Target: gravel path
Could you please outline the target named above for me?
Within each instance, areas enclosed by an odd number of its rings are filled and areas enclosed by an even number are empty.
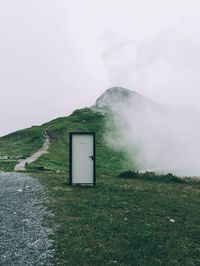
[[[24,171],[26,168],[26,164],[29,164],[37,160],[39,157],[48,152],[48,150],[50,143],[50,139],[47,133],[47,132],[48,127],[47,129],[44,129],[43,134],[44,142],[42,148],[38,150],[38,151],[31,156],[23,160],[15,166],[15,171]]]
[[[50,261],[51,261],[53,255],[52,242],[49,238],[53,232],[45,224],[46,219],[51,220],[53,215],[49,213],[43,205],[47,200],[43,186],[35,179],[24,174],[16,173],[0,173],[0,265],[7,266],[7,265],[11,266],[42,265],[52,265]]]

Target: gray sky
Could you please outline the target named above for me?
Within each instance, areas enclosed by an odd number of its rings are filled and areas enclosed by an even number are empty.
[[[0,117],[1,121],[0,136],[4,135],[15,130],[46,122],[54,118],[70,114],[74,109],[92,105],[98,96],[111,86],[122,86],[138,92],[159,102],[192,106],[199,109],[200,103],[200,22],[199,14],[200,4],[198,0],[74,0],[0,0],[0,90],[1,94],[0,107]]]

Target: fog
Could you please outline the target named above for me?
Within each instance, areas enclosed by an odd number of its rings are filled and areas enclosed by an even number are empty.
[[[110,41],[104,54],[104,59],[107,65],[110,78],[116,86],[120,86],[131,89],[159,102],[168,104],[190,106],[200,109],[200,80],[198,75],[200,68],[200,40],[199,36],[200,24],[200,20],[195,18],[191,18],[181,21],[172,27],[165,28],[155,34],[148,39],[141,42],[122,39],[116,36]]]
[[[127,152],[133,163],[133,169],[145,171],[154,171],[164,173],[172,172],[171,173],[183,176],[200,176],[200,158],[199,154],[200,150],[200,113],[194,109],[160,104],[135,93],[118,88],[113,88],[104,95],[101,105],[109,106],[113,113],[113,117],[107,123],[107,131],[106,138],[109,145],[118,150],[122,150]]]
[[[57,117],[69,115],[75,109],[92,105],[100,94],[110,87],[115,86],[121,86],[138,92],[156,101],[170,104],[191,106],[199,108],[200,104],[200,80],[199,76],[200,62],[199,9],[200,5],[198,0],[170,0],[166,1],[154,0],[95,0],[16,0],[0,1],[0,123],[0,136],[19,129],[46,122]]]

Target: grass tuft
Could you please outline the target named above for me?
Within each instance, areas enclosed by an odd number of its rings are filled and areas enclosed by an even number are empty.
[[[176,176],[171,173],[165,174],[157,174],[154,172],[150,172],[140,173],[137,171],[131,170],[127,170],[129,171],[124,171],[119,174],[118,177],[126,179],[139,179],[148,180],[164,182],[169,182],[182,183],[186,183],[187,181],[187,180]]]

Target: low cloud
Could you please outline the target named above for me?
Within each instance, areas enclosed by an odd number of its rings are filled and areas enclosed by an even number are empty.
[[[157,101],[170,104],[192,106],[199,109],[200,103],[200,80],[199,76],[200,64],[200,40],[199,35],[200,25],[199,21],[192,19],[190,21],[186,20],[181,22],[175,26],[161,31],[154,36],[150,41],[136,42],[125,39],[123,40],[115,34],[112,39],[108,39],[107,45],[103,55],[104,61],[110,81],[113,85],[126,87],[143,94]]]
[[[200,175],[199,159],[200,141],[200,113],[191,108],[177,107],[157,103],[141,96],[135,93],[130,93],[129,97],[123,97],[124,92],[113,90],[114,94],[123,95],[118,97],[116,102],[113,97],[111,101],[104,98],[104,102],[108,104],[113,112],[113,116],[111,120],[109,120],[107,126],[108,130],[107,139],[108,143],[117,150],[125,150],[131,159],[135,168],[141,170],[152,170],[164,172],[171,172],[180,175]],[[111,97],[108,93],[106,97],[110,98]]]

